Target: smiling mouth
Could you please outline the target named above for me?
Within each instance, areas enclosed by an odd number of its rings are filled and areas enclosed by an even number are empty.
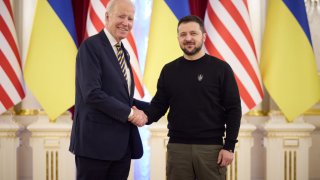
[[[193,47],[195,45],[192,43],[193,44],[189,43],[184,45],[187,47]]]
[[[194,45],[196,43],[192,42],[185,42],[184,45]]]
[[[121,31],[127,32],[129,30],[127,29],[121,28],[117,28]]]

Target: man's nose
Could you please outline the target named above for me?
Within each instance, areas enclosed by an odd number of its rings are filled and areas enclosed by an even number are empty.
[[[192,39],[191,35],[189,34],[186,35],[186,40],[188,41]]]
[[[122,24],[127,26],[131,23],[129,19],[125,18],[124,19],[122,22]]]

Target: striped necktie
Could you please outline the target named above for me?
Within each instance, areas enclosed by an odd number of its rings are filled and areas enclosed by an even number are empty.
[[[121,47],[120,43],[118,43],[114,46],[117,48],[117,56],[119,64],[120,64],[121,70],[126,80],[127,81],[128,81],[127,76],[125,61],[124,53]]]

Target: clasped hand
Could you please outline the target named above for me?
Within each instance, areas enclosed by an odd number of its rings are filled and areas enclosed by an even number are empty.
[[[145,125],[148,121],[148,119],[144,112],[141,110],[140,110],[134,106],[132,107],[133,111],[133,115],[132,116],[128,118],[128,121],[139,127],[141,127]]]

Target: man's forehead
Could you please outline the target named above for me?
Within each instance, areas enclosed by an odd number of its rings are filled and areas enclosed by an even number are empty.
[[[196,31],[200,31],[200,27],[199,24],[198,24],[194,22],[190,22],[186,23],[183,23],[179,25],[178,30],[181,32],[185,32]]]
[[[124,1],[120,1],[114,5],[114,9],[118,9],[119,10],[124,9],[128,9],[129,8],[135,10],[135,8],[134,4]]]

